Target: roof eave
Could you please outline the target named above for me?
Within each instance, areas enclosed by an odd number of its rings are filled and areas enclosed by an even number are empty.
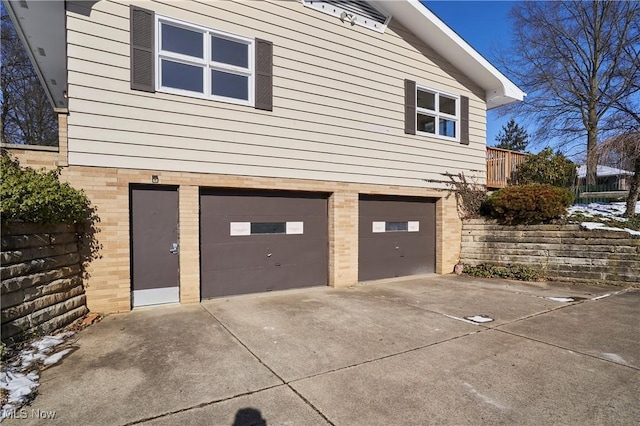
[[[486,91],[487,110],[523,100],[526,94],[498,70],[463,39],[426,7],[417,0],[396,1],[392,0],[383,0],[376,3],[445,59],[461,71],[467,74],[469,78]],[[465,72],[471,68],[474,72]]]
[[[65,8],[64,1],[29,1],[25,2],[10,0],[2,0],[38,77],[53,108],[57,110],[67,108],[67,101],[66,97],[67,83],[65,29]]]

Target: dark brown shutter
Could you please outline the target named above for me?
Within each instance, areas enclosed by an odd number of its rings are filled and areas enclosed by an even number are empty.
[[[256,65],[255,88],[255,108],[269,111],[273,111],[273,46],[271,42],[259,39],[255,39],[255,57]]]
[[[461,113],[460,122],[460,143],[462,144],[469,145],[469,98],[465,96],[461,96],[460,101],[460,115]]]
[[[154,12],[134,6],[130,6],[130,55],[131,89],[151,92],[155,92],[154,51],[154,29],[155,21]]]
[[[416,133],[416,81],[406,80],[406,78],[404,83],[405,93],[405,133],[415,135]]]

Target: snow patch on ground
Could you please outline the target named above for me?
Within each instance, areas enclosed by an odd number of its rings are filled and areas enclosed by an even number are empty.
[[[628,219],[621,216],[625,212],[626,204],[622,202],[617,202],[613,203],[598,203],[580,204],[574,205],[568,208],[569,215],[580,215],[587,218],[601,218],[609,223],[591,222],[582,222],[581,226],[587,229],[592,230],[596,229],[603,230],[627,232],[632,235],[640,235],[640,231],[630,229],[623,226],[623,224]],[[640,215],[640,200],[636,205],[635,213]],[[618,221],[621,226],[615,226]]]
[[[581,226],[587,229],[592,230],[596,229],[601,230],[627,232],[632,235],[640,235],[640,231],[633,230],[628,228],[622,228],[607,226],[606,224],[597,222],[581,222]]]
[[[593,301],[598,300],[608,297],[612,296],[611,295],[611,293],[608,293],[603,295],[595,297],[594,296],[591,300]]]
[[[74,333],[69,331],[52,336],[46,336],[36,340],[29,345],[25,347],[7,362],[2,365],[0,372],[0,389],[4,389],[7,394],[7,402],[0,408],[0,421],[18,409],[30,399],[39,385],[39,364],[49,366],[59,362],[74,349],[67,347],[61,348]]]
[[[616,363],[617,363],[625,365],[629,365],[628,364],[624,358],[623,358],[617,354],[613,353],[601,353],[604,358]]]
[[[566,303],[575,301],[573,300],[575,299],[568,297],[548,297],[549,300],[551,300],[559,302],[564,302]]]
[[[476,323],[484,323],[491,322],[494,320],[493,319],[485,315],[477,315],[473,316],[465,317],[466,320],[472,321]]]
[[[68,348],[47,357],[42,363],[46,366],[55,364],[61,361],[63,357],[70,353],[73,350],[70,348]]]
[[[626,207],[626,203],[622,202],[605,203],[593,202],[595,203],[583,204],[577,204],[568,208],[569,214],[580,213],[587,217],[603,216],[607,216],[611,217],[620,216],[625,212]],[[640,214],[640,201],[638,201],[636,205],[636,214]],[[619,217],[616,219],[622,219],[623,222],[627,220],[623,218]]]

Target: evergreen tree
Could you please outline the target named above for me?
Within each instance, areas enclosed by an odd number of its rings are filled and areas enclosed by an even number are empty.
[[[495,146],[498,148],[506,149],[514,151],[524,152],[529,142],[529,137],[526,130],[517,124],[513,118],[507,124],[503,126],[496,138],[497,145]]]

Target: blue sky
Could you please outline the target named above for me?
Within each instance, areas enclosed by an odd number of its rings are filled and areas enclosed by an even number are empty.
[[[506,17],[515,1],[491,1],[477,0],[473,1],[463,0],[459,1],[455,0],[444,1],[430,0],[421,0],[426,6],[475,49],[487,59],[495,65],[493,49],[497,46],[508,47],[511,37],[511,26]],[[487,119],[487,145],[494,145],[496,136],[504,124],[508,121],[510,117],[498,117],[497,113],[489,111]]]

